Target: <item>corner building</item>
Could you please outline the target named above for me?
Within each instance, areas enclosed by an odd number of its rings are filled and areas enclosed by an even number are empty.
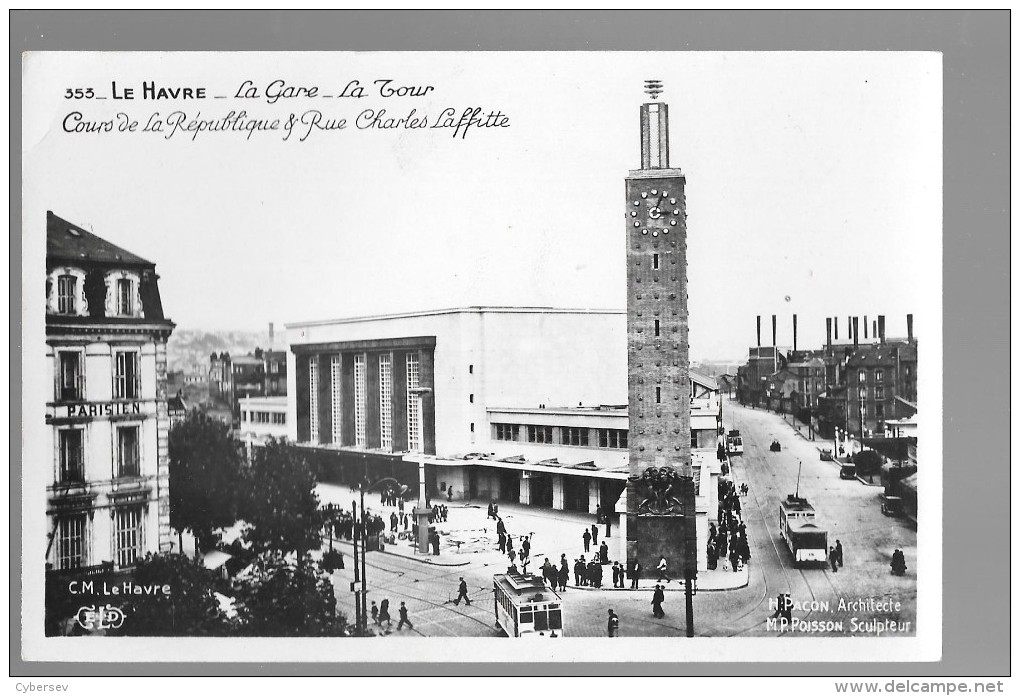
[[[164,317],[154,264],[48,212],[47,221],[46,298],[46,361],[53,386],[45,404],[52,473],[46,491],[48,524],[47,567],[60,574],[129,569],[146,553],[170,550],[173,546],[169,516],[167,364],[166,343],[175,325]]]
[[[669,166],[668,105],[654,102],[640,106],[641,169],[630,171],[625,183],[625,222],[627,257],[627,299],[628,401],[631,418],[629,445],[629,473],[632,478],[643,476],[649,468],[671,467],[684,476],[691,476],[690,389],[686,257],[686,210],[684,173]],[[653,568],[662,555],[675,573],[682,562],[691,528],[683,525],[681,514],[645,515],[638,511],[644,494],[633,481],[628,485],[627,530],[628,564],[638,559],[646,570]]]

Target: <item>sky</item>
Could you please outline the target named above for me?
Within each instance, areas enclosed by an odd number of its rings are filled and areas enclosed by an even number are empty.
[[[662,79],[670,112],[671,164],[686,173],[691,360],[740,360],[755,341],[755,315],[763,315],[763,344],[771,343],[770,315],[779,314],[779,345],[791,345],[791,315],[797,313],[801,348],[824,342],[826,316],[840,317],[842,339],[848,315],[886,316],[888,336],[906,335],[905,314],[915,314],[915,334],[937,326],[941,308],[942,66],[938,53],[640,53],[363,53],[33,54],[25,61],[23,251],[26,315],[31,317],[43,271],[45,216],[47,209],[157,264],[164,312],[181,328],[261,330],[291,322],[472,305],[512,305],[622,309],[626,307],[624,177],[640,164],[638,117],[644,79]],[[142,132],[146,124],[180,110],[190,119],[213,121],[242,110],[252,119],[285,121],[317,109],[325,120],[347,119],[344,130],[317,130],[300,142],[304,129],[253,132]],[[506,127],[358,129],[358,114],[385,109],[387,117],[424,116],[431,127],[448,107],[458,116],[472,107],[505,115]],[[205,100],[143,99],[142,83],[207,90]],[[384,96],[375,80],[392,80],[387,86],[433,87],[421,96]],[[282,80],[285,86],[319,90],[269,102],[267,87]],[[77,112],[88,122],[113,121],[113,132],[72,132]],[[366,97],[337,97],[355,79]],[[95,98],[75,99],[73,89],[90,87]],[[120,132],[123,120],[139,122],[134,132]],[[239,98],[251,86],[259,96]]]

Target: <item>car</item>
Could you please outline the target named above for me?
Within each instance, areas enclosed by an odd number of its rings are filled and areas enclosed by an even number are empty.
[[[820,460],[825,461],[833,461],[832,449],[820,449]]]
[[[856,478],[856,466],[852,464],[844,464],[840,466],[839,478],[845,480],[852,480]]]
[[[882,513],[888,516],[898,517],[903,514],[903,501],[901,497],[892,495],[882,495],[881,509]]]

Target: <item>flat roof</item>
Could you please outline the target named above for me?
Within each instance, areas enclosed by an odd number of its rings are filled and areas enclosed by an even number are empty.
[[[601,315],[625,315],[627,310],[621,309],[564,308],[544,307],[507,306],[472,306],[463,307],[416,311],[400,313],[339,318],[323,320],[313,320],[284,323],[285,329],[319,326],[421,317],[455,314],[482,314],[486,313],[533,314],[578,314]]]

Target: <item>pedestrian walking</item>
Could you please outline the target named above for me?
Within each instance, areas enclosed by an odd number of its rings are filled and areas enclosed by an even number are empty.
[[[378,625],[380,624],[379,615],[379,609],[375,601],[372,601],[370,610],[372,619],[374,624]]]
[[[529,538],[525,537],[521,545],[521,550],[524,557],[530,557],[530,550],[531,546]]]
[[[638,589],[638,584],[640,577],[642,567],[639,561],[635,560],[631,568],[631,589]]]
[[[506,535],[506,529],[505,524],[501,518],[497,518],[497,522],[496,529],[497,533]]]
[[[575,578],[575,586],[582,586],[582,577],[584,570],[584,566],[582,561],[579,557],[574,563],[573,570]]]
[[[653,593],[652,603],[653,611],[653,617],[658,618],[663,618],[665,614],[662,608],[662,605],[664,601],[664,596],[663,587],[657,584]]]
[[[605,541],[603,541],[600,546],[599,553],[600,560],[598,561],[603,565],[609,564],[608,553],[608,547]]]
[[[488,503],[487,512],[487,519],[492,518],[494,517],[494,513],[493,504],[491,501]]]
[[[671,578],[669,578],[668,573],[668,565],[666,560],[664,556],[660,556],[660,560],[659,561],[656,569],[658,574],[658,581],[661,582],[664,578],[667,582],[671,582]]]
[[[608,609],[608,616],[607,633],[609,638],[617,637],[619,626],[619,618],[615,613],[613,609]]]
[[[507,537],[507,544],[506,546],[507,552],[511,557],[511,561],[513,561],[516,554],[513,546],[512,536],[508,534]]]
[[[838,560],[836,552],[834,547],[830,546],[829,549],[828,557],[831,567],[833,573],[838,572]]]
[[[733,572],[737,572],[739,565],[739,555],[737,550],[735,547],[731,546],[729,558]]]
[[[448,502],[452,502],[453,496],[453,490],[452,486],[447,489],[447,494]]]
[[[464,577],[460,577],[458,592],[458,596],[454,603],[459,606],[460,600],[463,599],[467,605],[471,605],[471,602],[468,596],[468,589],[467,584]]]
[[[584,549],[585,553],[588,553],[590,549],[590,544],[592,539],[592,535],[590,531],[586,528],[582,536]]]
[[[591,527],[592,537],[592,543],[598,544],[598,525],[594,523]]]
[[[561,591],[565,591],[569,580],[570,573],[565,558],[558,572],[558,577],[559,587]]]
[[[843,567],[843,548],[841,542],[837,538],[835,549],[837,562],[839,567]]]
[[[707,566],[709,570],[715,570],[717,567],[717,551],[714,540],[709,540],[707,547]]]
[[[387,597],[381,601],[379,611],[379,625],[381,626],[383,622],[386,622],[388,629],[391,625],[391,618],[389,612],[389,601]]]
[[[413,629],[413,625],[408,616],[408,611],[406,607],[405,602],[401,602],[399,610],[400,621],[398,623],[398,631],[402,629],[402,628],[405,623],[411,629]]]

